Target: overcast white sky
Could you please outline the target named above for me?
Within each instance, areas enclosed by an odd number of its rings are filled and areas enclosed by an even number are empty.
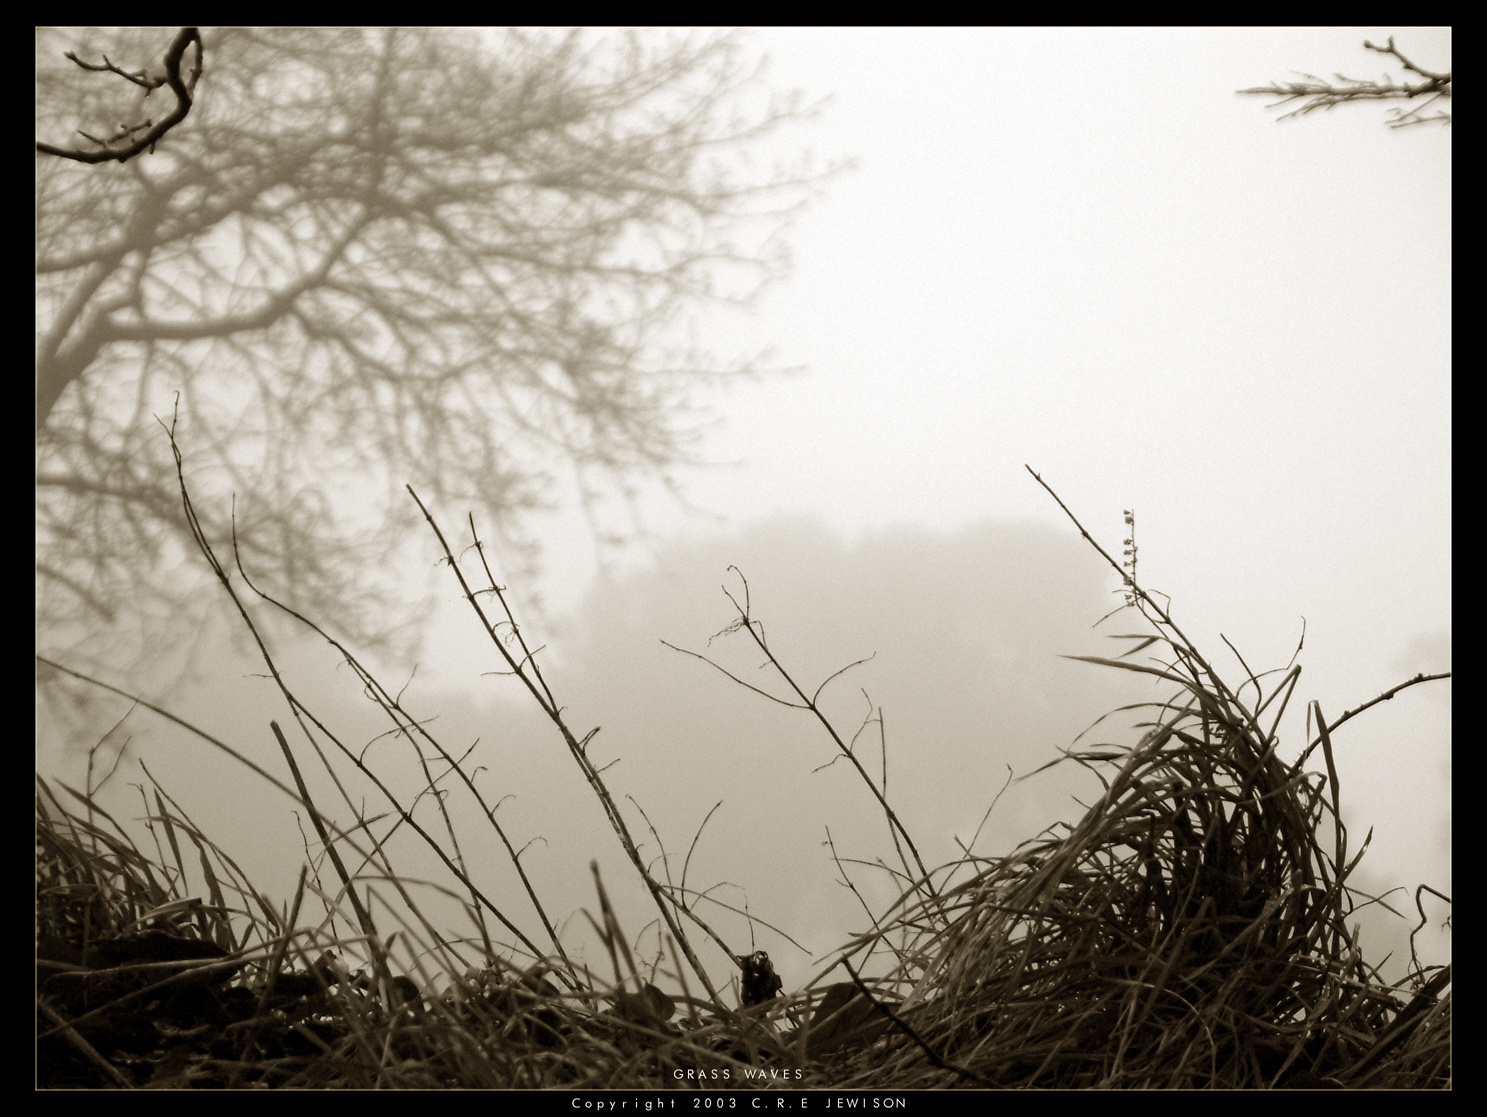
[[[855,160],[793,228],[794,271],[747,319],[709,320],[708,346],[723,356],[773,346],[780,364],[805,370],[729,391],[705,453],[729,465],[684,476],[689,499],[737,528],[783,513],[813,515],[848,542],[893,526],[933,529],[951,541],[984,521],[1032,521],[1072,530],[1023,465],[1036,468],[1107,548],[1119,551],[1123,509],[1136,509],[1142,583],[1171,596],[1173,614],[1199,648],[1219,650],[1223,632],[1257,669],[1285,666],[1306,623],[1304,672],[1290,721],[1299,741],[1305,700],[1316,699],[1329,719],[1415,674],[1451,668],[1450,328],[1451,130],[1434,124],[1390,131],[1383,106],[1354,104],[1278,124],[1267,99],[1234,93],[1303,71],[1373,78],[1401,67],[1361,46],[1389,38],[1426,69],[1451,68],[1449,29],[1368,28],[1262,30],[754,30],[748,42],[771,59],[769,82],[833,101],[784,145]],[[1346,727],[1339,742],[1346,798],[1376,831],[1371,859],[1385,876],[1449,886],[1450,689],[1438,682],[1409,691]],[[560,609],[578,607],[594,573],[579,528],[549,524],[547,598]],[[472,629],[448,625],[422,670],[449,686],[471,686]],[[658,536],[705,529],[660,499],[647,505]],[[556,628],[554,656],[582,630]],[[714,630],[642,632],[645,642]]]
[[[902,522],[949,528],[987,517],[1062,518],[1022,466],[1037,468],[1103,540],[1119,542],[1121,509],[1136,508],[1144,580],[1169,593],[1198,632],[1220,629],[1260,653],[1293,644],[1304,614],[1316,670],[1328,659],[1360,687],[1394,674],[1397,645],[1450,631],[1450,130],[1436,125],[1389,131],[1381,106],[1352,105],[1278,124],[1264,97],[1236,97],[1234,89],[1290,77],[1292,69],[1377,77],[1387,60],[1360,47],[1390,35],[1425,67],[1450,67],[1449,29],[756,30],[751,43],[771,57],[771,83],[833,100],[804,136],[820,155],[857,158],[794,228],[795,274],[763,299],[755,318],[709,338],[722,353],[772,344],[781,362],[807,371],[727,394],[710,457],[743,464],[686,478],[694,502],[737,523],[784,510],[817,512],[845,532]],[[557,547],[549,594],[570,601],[583,581],[582,549]]]
[[[764,29],[751,33],[775,85],[833,99],[805,136],[819,156],[857,159],[794,228],[794,276],[764,297],[755,318],[711,339],[723,352],[773,344],[781,363],[808,371],[729,393],[710,455],[740,465],[688,477],[691,499],[737,524],[782,511],[815,513],[846,535],[899,523],[951,529],[990,517],[1066,522],[1022,466],[1033,465],[1108,548],[1119,549],[1122,509],[1136,509],[1142,581],[1172,596],[1174,614],[1199,647],[1219,647],[1222,632],[1259,668],[1286,664],[1307,619],[1300,698],[1317,700],[1330,719],[1418,672],[1449,670],[1451,627],[1451,129],[1434,124],[1391,131],[1381,105],[1348,105],[1279,123],[1268,99],[1234,91],[1306,73],[1373,78],[1402,68],[1361,45],[1389,38],[1425,69],[1451,68],[1450,29],[1370,27],[1313,29],[923,30]],[[1449,683],[1410,691],[1347,729],[1349,796],[1381,826],[1374,857],[1400,868],[1414,865],[1449,811]],[[560,604],[586,581],[582,545],[557,548],[549,595]]]

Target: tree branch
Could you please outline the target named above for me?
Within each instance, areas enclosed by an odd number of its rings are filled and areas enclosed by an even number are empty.
[[[1267,108],[1276,108],[1304,98],[1303,104],[1276,119],[1284,120],[1351,101],[1380,100],[1412,100],[1425,96],[1425,102],[1409,110],[1393,109],[1394,117],[1388,125],[1395,128],[1436,120],[1449,124],[1452,116],[1441,111],[1426,117],[1423,112],[1440,99],[1449,99],[1452,94],[1452,72],[1438,73],[1426,70],[1406,58],[1395,46],[1392,35],[1383,47],[1364,40],[1363,47],[1369,50],[1395,56],[1406,69],[1422,76],[1425,80],[1415,84],[1395,83],[1386,76],[1382,82],[1353,79],[1336,73],[1334,83],[1307,73],[1300,73],[1307,80],[1239,90],[1241,94],[1273,95],[1282,98]]]
[[[165,76],[150,78],[145,71],[126,72],[113,65],[105,55],[103,65],[92,65],[84,62],[71,51],[64,55],[84,70],[115,73],[144,88],[147,93],[167,84],[176,98],[176,106],[163,120],[152,126],[148,119],[133,125],[120,124],[118,135],[104,139],[97,138],[79,130],[79,134],[103,150],[93,151],[60,148],[37,140],[35,149],[41,153],[90,164],[113,161],[122,163],[147,150],[153,152],[155,145],[166,133],[187,116],[193,103],[194,90],[203,68],[202,43],[198,27],[186,27],[181,30],[164,57]],[[188,45],[196,46],[196,62],[187,79],[183,80],[180,73],[180,65]],[[129,140],[143,130],[144,134],[121,148],[113,145]]]

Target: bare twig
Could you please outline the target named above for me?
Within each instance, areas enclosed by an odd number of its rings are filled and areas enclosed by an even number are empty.
[[[1452,677],[1453,672],[1443,672],[1428,675],[1421,673],[1404,682],[1393,687],[1372,699],[1351,710],[1347,711],[1325,729],[1330,732],[1376,704],[1390,700],[1398,693],[1419,683],[1448,679]],[[1311,742],[1292,768],[1299,771],[1301,765],[1323,741],[1321,733]]]
[[[1430,80],[1448,85],[1451,81],[1451,72],[1437,73],[1426,70],[1407,59],[1396,47],[1392,34],[1386,45],[1381,47],[1366,40],[1363,45],[1366,49],[1385,54],[1391,54],[1398,58],[1405,69],[1413,71]]]
[[[491,913],[537,957],[543,953],[520,928],[514,923],[476,886],[463,865],[456,862],[401,803],[384,781],[373,772],[297,699],[283,678],[259,630],[231,582],[230,576],[217,557],[196,513],[184,477],[183,455],[175,439],[174,420],[168,429],[175,462],[184,515],[200,552],[208,563],[254,639],[272,677],[317,751],[319,747],[303,722],[306,717],[365,775],[370,779],[397,813],[402,822],[410,827],[434,852],[462,885],[468,888],[475,903]],[[250,588],[266,600],[294,616],[331,642],[374,693],[380,695],[385,709],[396,708],[350,653],[307,619],[257,589],[247,577],[238,554],[237,568]],[[538,914],[560,954],[562,949],[541,905],[537,904]],[[288,792],[314,814],[319,815],[304,797]],[[339,787],[340,781],[323,755],[322,762]],[[401,889],[401,884],[388,866],[387,878]],[[535,893],[527,881],[528,893],[536,904]],[[352,799],[341,786],[341,795],[350,803]],[[381,948],[374,939],[369,937],[375,951]],[[277,786],[283,787],[279,780],[272,780]],[[343,838],[347,835],[342,829],[339,836]],[[523,872],[518,861],[517,872]],[[374,850],[370,856],[375,857],[378,851]],[[446,761],[454,762],[444,754]],[[254,766],[261,775],[263,771]]]
[[[743,686],[783,705],[808,711],[816,717],[838,748],[839,754],[849,761],[877,800],[887,819],[896,844],[900,838],[912,855],[918,870],[917,875],[904,857],[905,874],[912,879],[916,876],[934,891],[929,883],[930,875],[913,840],[886,798],[886,766],[884,788],[880,788],[873,780],[850,746],[845,742],[818,705],[819,697],[825,686],[848,670],[872,658],[859,660],[834,673],[818,687],[809,698],[772,652],[763,633],[763,625],[751,614],[751,600],[747,581],[737,567],[730,565],[729,570],[737,573],[744,585],[744,601],[741,605],[731,592],[724,591],[739,615],[721,634],[746,631],[770,664],[800,701],[792,702],[770,694],[739,679],[707,657],[662,641],[665,646],[702,660]]]
[[[1352,79],[1340,74],[1334,74],[1335,81],[1328,81],[1308,73],[1299,73],[1305,80],[1239,90],[1241,94],[1280,96],[1280,100],[1267,107],[1276,108],[1294,101],[1305,99],[1301,105],[1277,119],[1282,120],[1353,101],[1372,100],[1412,100],[1423,97],[1427,100],[1410,110],[1393,109],[1394,117],[1388,125],[1395,128],[1431,121],[1451,124],[1451,113],[1439,112],[1429,116],[1423,115],[1425,110],[1438,101],[1452,97],[1452,74],[1428,71],[1407,59],[1395,46],[1392,35],[1384,47],[1365,40],[1363,48],[1398,58],[1405,69],[1421,75],[1425,80],[1415,84],[1395,83],[1385,75],[1383,81]]]
[[[651,894],[663,920],[716,1006],[721,1007],[721,1001],[706,971],[674,914],[677,909],[712,934],[690,909],[677,904],[665,888],[648,870],[612,795],[586,753],[591,733],[580,742],[564,721],[561,708],[546,683],[512,613],[503,588],[494,581],[481,549],[481,561],[491,585],[479,593],[495,595],[506,620],[493,623],[469,584],[436,520],[411,486],[406,487],[437,539],[464,595],[511,672],[519,678],[560,733],[568,749],[601,804],[623,848]],[[508,647],[508,639],[516,643],[520,659]],[[510,637],[504,639],[499,631],[505,626]]]
[[[193,104],[194,91],[203,68],[202,40],[197,27],[184,27],[164,55],[164,76],[150,77],[146,71],[127,72],[114,65],[103,55],[103,65],[88,64],[69,51],[64,55],[84,70],[114,73],[145,89],[146,94],[167,84],[176,98],[176,105],[168,115],[155,124],[148,119],[132,125],[121,123],[116,135],[106,138],[95,137],[79,130],[79,134],[102,150],[63,149],[37,140],[36,150],[42,153],[89,164],[113,161],[122,163],[145,151],[153,152],[156,143],[187,116]],[[179,71],[187,46],[195,43],[195,65],[184,80]]]

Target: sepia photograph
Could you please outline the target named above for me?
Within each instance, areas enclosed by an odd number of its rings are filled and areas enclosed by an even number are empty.
[[[35,28],[35,1088],[536,1091],[562,1107],[933,1107],[948,1090],[1449,1090],[1452,1085],[1452,29],[1448,27],[407,27]]]

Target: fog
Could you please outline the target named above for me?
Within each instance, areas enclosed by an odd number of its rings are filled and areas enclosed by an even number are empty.
[[[737,952],[766,949],[791,987],[807,982],[832,949],[869,926],[863,903],[880,915],[900,892],[888,873],[861,863],[898,864],[881,809],[813,715],[753,693],[723,673],[796,704],[799,700],[743,633],[726,631],[746,599],[776,657],[807,694],[859,659],[821,692],[820,707],[876,780],[887,762],[888,796],[929,867],[945,866],[964,854],[1000,855],[1059,821],[1075,822],[1100,790],[1091,774],[1069,763],[1018,782],[1072,743],[1133,742],[1132,713],[1098,719],[1120,706],[1168,698],[1172,687],[1065,656],[1119,654],[1108,634],[1147,629],[1129,609],[1093,626],[1120,603],[1117,576],[1077,534],[1036,523],[987,520],[950,533],[903,526],[844,539],[813,518],[783,517],[671,541],[650,565],[596,581],[575,613],[522,627],[576,735],[599,729],[589,748],[655,874],[674,882],[711,895],[697,910]],[[380,681],[477,779],[568,948],[602,972],[606,964],[583,911],[599,916],[590,860],[597,860],[623,926],[652,956],[659,949],[653,907],[559,734],[480,634],[472,613],[452,610],[439,621],[464,668],[428,680],[379,672]],[[283,901],[305,859],[307,824],[287,798],[203,741],[136,709],[109,742],[128,745],[125,763],[99,799],[121,818],[140,816],[138,760],[264,894]],[[344,825],[352,819],[298,733],[278,688],[239,640],[214,627],[164,705],[289,781],[268,721],[286,726],[321,808]],[[316,640],[280,639],[274,657],[293,693],[408,804],[426,782],[340,657]],[[468,796],[456,786],[447,799],[477,883],[536,942],[544,936],[506,855]],[[450,883],[438,860],[407,833],[388,847],[404,876]],[[457,905],[435,892],[414,890],[421,909],[453,940],[474,930]],[[366,817],[387,813],[388,804],[338,756],[334,765]],[[1403,926],[1396,919],[1369,932],[1396,942]],[[415,815],[442,839],[429,799]],[[714,951],[704,951],[718,975],[730,972]],[[62,770],[81,787],[78,756]],[[57,769],[56,749],[39,756],[39,766]],[[1360,835],[1369,820],[1346,812]],[[1445,832],[1430,858],[1438,869]]]
[[[742,633],[722,637],[744,588],[776,655],[808,694],[843,667],[867,658],[824,689],[823,710],[860,757],[876,779],[886,750],[888,795],[930,866],[960,857],[959,840],[993,855],[1079,814],[1099,785],[1069,764],[1001,789],[1051,759],[1108,710],[1170,696],[1133,675],[1060,657],[1112,654],[1108,636],[1139,624],[1129,611],[1093,625],[1120,603],[1118,579],[1023,468],[1038,468],[1106,549],[1119,553],[1123,509],[1136,509],[1143,585],[1171,596],[1173,617],[1232,684],[1245,676],[1224,638],[1259,672],[1301,662],[1303,674],[1281,730],[1283,758],[1301,749],[1312,699],[1330,721],[1414,675],[1451,669],[1451,154],[1449,129],[1388,130],[1381,107],[1358,105],[1279,124],[1263,99],[1233,95],[1302,70],[1373,77],[1382,64],[1359,45],[1393,36],[1427,65],[1450,68],[1449,28],[754,32],[775,83],[833,97],[810,140],[825,155],[858,157],[791,230],[797,271],[742,319],[701,323],[720,352],[775,348],[782,374],[722,395],[700,455],[715,465],[681,477],[688,499],[718,520],[691,515],[658,487],[637,496],[652,534],[621,565],[599,570],[583,519],[567,510],[542,521],[547,613],[524,615],[525,631],[576,734],[600,727],[590,746],[647,857],[666,851],[676,880],[699,830],[685,883],[775,926],[804,947],[713,904],[698,909],[735,950],[768,949],[790,989],[867,918],[824,845],[827,835],[875,912],[894,897],[882,874],[849,861],[895,860],[881,811],[826,734],[808,713],[775,704],[662,641],[711,657],[750,684],[786,696]],[[375,664],[380,679],[457,755],[479,741],[469,759],[565,939],[603,972],[582,908],[598,915],[590,859],[597,859],[626,931],[637,937],[655,914],[562,740],[503,666],[450,582],[427,632],[417,667]],[[1441,682],[1408,689],[1341,728],[1336,740],[1343,808],[1354,850],[1374,835],[1354,882],[1412,917],[1360,910],[1365,956],[1401,972],[1419,883],[1451,893],[1451,689]],[[128,745],[102,800],[124,820],[142,816],[140,760],[267,895],[287,897],[305,857],[306,820],[239,765],[145,711],[118,702],[99,712],[97,735],[128,713],[99,754]],[[228,621],[177,641],[144,694],[286,777],[269,719],[292,731],[288,706]],[[409,794],[422,784],[350,672],[322,647],[271,627],[294,692]],[[535,938],[540,928],[499,845],[464,804],[466,854],[509,916]],[[84,784],[83,755],[63,749],[41,711],[37,770]],[[1448,908],[1431,900],[1422,960],[1449,961]],[[437,878],[439,864],[409,843],[395,848],[402,871]],[[420,893],[454,935],[470,929],[452,902]],[[1130,716],[1110,720],[1084,740],[1131,740]],[[316,801],[346,823],[329,779],[314,777]],[[410,583],[438,570],[432,539]],[[449,528],[467,509],[435,508]]]

